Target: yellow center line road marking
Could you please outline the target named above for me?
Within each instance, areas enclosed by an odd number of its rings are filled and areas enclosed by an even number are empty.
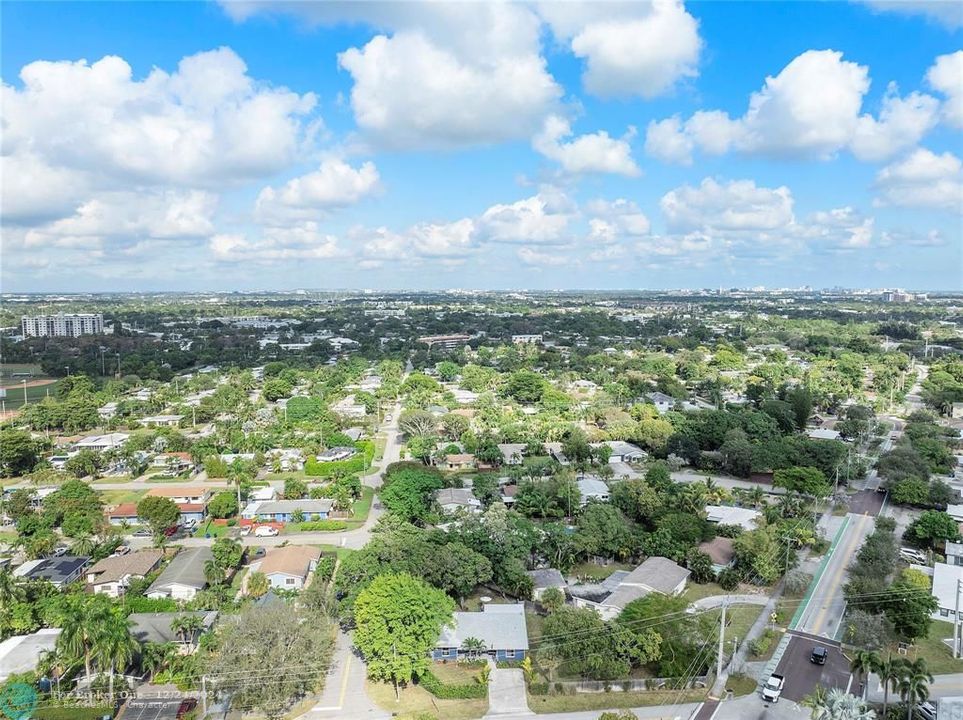
[[[347,688],[352,656],[348,654],[346,663],[345,663],[341,688],[338,704],[338,709],[344,708],[343,707]]]
[[[861,543],[864,526],[869,517],[861,514],[852,525],[853,534],[846,544],[844,557],[851,557]],[[831,595],[822,606],[815,623],[810,630],[813,634],[820,634],[832,599]],[[831,574],[830,588],[835,588],[841,583],[843,575],[848,568],[849,562],[840,562]]]

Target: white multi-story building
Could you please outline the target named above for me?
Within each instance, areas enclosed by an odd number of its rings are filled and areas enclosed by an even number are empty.
[[[22,332],[25,337],[75,337],[83,335],[104,333],[104,323],[102,314],[68,314],[61,313],[54,315],[22,316]]]

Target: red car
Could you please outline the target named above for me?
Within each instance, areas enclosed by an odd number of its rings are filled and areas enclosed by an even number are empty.
[[[176,719],[180,720],[197,707],[197,699],[189,698],[182,701],[176,713]]]

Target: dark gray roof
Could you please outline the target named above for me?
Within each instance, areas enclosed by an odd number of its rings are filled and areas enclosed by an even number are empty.
[[[178,553],[148,589],[147,593],[164,592],[174,585],[193,587],[199,590],[203,589],[207,584],[204,574],[204,566],[208,559],[213,559],[213,555],[210,547],[187,548]]]
[[[46,580],[55,584],[62,584],[69,579],[73,579],[77,572],[89,563],[89,557],[64,555],[63,556],[46,558],[40,563],[31,569],[25,576],[29,579],[35,579]]]
[[[566,583],[560,571],[554,568],[544,568],[526,572],[532,580],[535,588],[547,588],[551,587],[564,588]]]
[[[204,626],[203,632],[209,630],[213,625],[218,615],[217,611],[196,611],[194,612],[135,613],[128,616],[131,626],[131,633],[139,642],[152,642],[156,643],[179,642],[180,638],[171,628],[171,623],[178,617],[185,615],[191,615],[199,617],[203,620]]]

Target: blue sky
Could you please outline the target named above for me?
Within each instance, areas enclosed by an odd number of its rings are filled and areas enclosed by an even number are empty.
[[[346,288],[643,288],[804,285],[960,289],[963,285],[963,170],[963,13],[955,3],[810,2],[434,3],[255,2],[4,3],[2,30],[3,121],[2,278],[4,291]]]

